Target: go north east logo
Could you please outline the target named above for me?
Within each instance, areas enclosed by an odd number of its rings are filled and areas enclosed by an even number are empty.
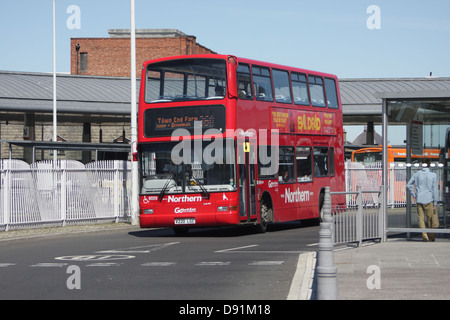
[[[298,189],[292,192],[290,189],[286,189],[284,195],[285,203],[291,203],[306,202],[310,200],[310,192],[305,190],[306,191],[301,191],[297,188]]]
[[[200,202],[202,201],[202,197],[200,196],[191,196],[185,195],[180,197],[174,196],[168,196],[168,202],[171,203],[176,203],[193,202]]]

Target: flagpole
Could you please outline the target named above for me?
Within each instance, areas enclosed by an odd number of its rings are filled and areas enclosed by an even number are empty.
[[[56,31],[55,10],[55,0],[53,0],[53,141],[56,142],[57,140],[57,116],[56,95]],[[57,152],[55,149],[53,152],[54,163],[56,164],[57,156]]]
[[[132,161],[131,165],[132,169],[131,186],[131,225],[138,225],[139,198],[138,185],[138,163],[134,157],[134,156],[137,151],[137,126],[136,103],[136,48],[135,25],[135,0],[130,0],[131,18],[130,34],[131,58],[131,132],[131,147]]]

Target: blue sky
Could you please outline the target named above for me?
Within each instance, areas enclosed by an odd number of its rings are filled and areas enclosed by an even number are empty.
[[[173,28],[197,37],[197,42],[217,52],[332,73],[341,78],[407,77],[425,77],[432,71],[434,76],[450,77],[450,0],[430,0],[426,1],[410,0],[341,0],[306,1],[300,0],[230,0],[226,1],[206,0],[136,0],[136,28]],[[52,72],[52,0],[0,0],[0,70],[43,72]],[[130,0],[56,0],[57,32],[57,72],[68,72],[70,68],[69,47],[71,37],[108,37],[107,29],[130,27]],[[66,11],[71,4],[80,7],[80,29],[69,29],[65,24],[71,14]],[[366,24],[373,14],[365,12],[370,5],[377,5],[380,9],[380,29],[369,29]]]

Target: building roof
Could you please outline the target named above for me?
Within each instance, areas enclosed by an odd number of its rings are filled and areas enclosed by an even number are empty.
[[[58,112],[67,113],[82,113],[120,115],[124,114],[129,115],[130,111],[130,98],[131,82],[129,78],[100,77],[57,74],[57,108]],[[53,75],[48,73],[32,73],[0,71],[0,111],[45,112],[53,112]]]
[[[340,79],[339,83],[344,116],[344,121],[351,122],[367,122],[367,117],[380,117],[381,111],[382,98],[391,97],[450,97],[450,78],[431,78],[349,79]],[[130,115],[130,98],[131,82],[129,78],[86,76],[57,74],[57,109],[59,113],[110,115]],[[31,112],[42,112],[51,113],[53,109],[53,75],[48,73],[33,73],[0,71],[0,111]],[[139,79],[136,94],[139,94]],[[382,121],[377,118],[376,121]]]
[[[196,37],[194,36],[189,36],[179,30],[175,29],[136,29],[135,34],[136,38],[167,38],[190,37]],[[108,33],[111,38],[130,38],[130,29],[108,29]]]
[[[339,83],[344,116],[345,122],[367,122],[367,117],[371,116],[375,117],[375,121],[381,122],[382,104],[382,98],[404,98],[406,99],[424,97],[425,98],[440,98],[445,97],[450,98],[450,78],[428,77],[426,78],[389,78],[367,79],[340,79]]]

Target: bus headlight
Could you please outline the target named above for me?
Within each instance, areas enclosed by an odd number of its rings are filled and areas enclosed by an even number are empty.
[[[143,209],[143,214],[153,214],[154,213],[153,209]]]
[[[225,212],[228,211],[228,206],[218,206],[217,209],[217,211],[221,212]]]

